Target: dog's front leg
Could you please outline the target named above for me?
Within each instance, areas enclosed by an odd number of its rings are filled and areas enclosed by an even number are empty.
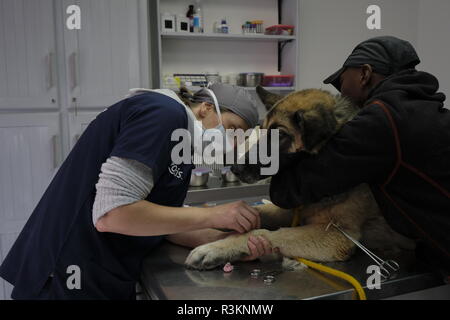
[[[293,228],[283,228],[276,231],[260,230],[255,230],[246,234],[231,236],[225,239],[197,247],[191,252],[186,260],[186,266],[195,269],[211,269],[229,262],[239,260],[249,254],[249,250],[247,245],[249,236],[263,236],[271,242],[273,248],[279,248],[282,255],[291,258],[299,257],[321,262],[344,261],[350,257],[354,248],[354,244],[333,227],[326,230],[327,225],[319,224],[312,224],[310,225]],[[345,230],[356,239],[360,239],[360,233],[353,230]]]
[[[326,224],[312,224],[294,228],[283,228],[265,235],[273,247],[279,248],[282,255],[291,258],[303,258],[315,261],[323,262],[340,261],[345,261],[350,257],[354,249],[355,245],[339,231],[332,227],[327,228]],[[358,241],[361,236],[360,232],[356,230],[350,230],[346,229],[345,231]]]
[[[198,247],[191,251],[185,263],[188,268],[198,269],[202,270],[215,268],[228,262],[236,261],[250,254],[247,244],[250,236],[257,236],[261,235],[267,237],[265,238],[270,239],[271,231],[260,229],[262,230],[254,230],[248,233],[239,235],[233,235],[221,240],[206,244]]]

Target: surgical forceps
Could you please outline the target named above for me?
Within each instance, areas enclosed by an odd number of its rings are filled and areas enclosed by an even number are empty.
[[[399,264],[393,260],[383,260],[368,249],[348,234],[332,221],[331,221],[326,230],[328,230],[330,225],[334,227],[342,233],[346,237],[351,241],[370,257],[379,267],[379,271],[376,271],[381,275],[383,282],[391,278],[391,272],[396,273],[400,268]]]

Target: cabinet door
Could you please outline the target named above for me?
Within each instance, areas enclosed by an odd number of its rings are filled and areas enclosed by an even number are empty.
[[[3,261],[9,251],[17,238],[19,234],[20,233],[7,233],[3,234],[0,234],[0,261]],[[0,300],[10,300],[11,295],[13,288],[14,287],[7,282],[0,278]]]
[[[71,107],[87,108],[94,107],[106,107],[118,101],[126,95],[130,88],[141,87],[141,74],[140,63],[141,59],[140,44],[140,23],[139,0],[82,0],[74,1],[65,0],[63,7],[76,3],[81,7],[81,31],[65,30],[65,51],[68,74],[67,84],[68,82],[69,102]]]
[[[69,113],[69,127],[70,145],[70,149],[72,149],[78,140],[90,123],[95,119],[99,112],[84,112],[80,113]]]
[[[20,232],[34,209],[52,178],[59,164],[60,155],[59,122],[59,113],[42,113],[40,114],[0,114],[0,121],[0,244],[0,263],[2,262]],[[5,298],[9,298],[11,287],[3,281],[0,288]]]
[[[0,109],[25,109],[57,107],[56,70],[55,33],[53,0],[0,0]]]

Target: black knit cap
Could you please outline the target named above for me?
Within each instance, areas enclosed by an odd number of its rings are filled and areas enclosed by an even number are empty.
[[[357,45],[345,62],[342,68],[324,80],[324,84],[332,84],[340,92],[340,77],[347,67],[360,67],[365,64],[371,65],[374,72],[387,76],[391,75],[403,70],[413,68],[421,62],[413,46],[407,41],[391,36],[380,36],[365,41]]]

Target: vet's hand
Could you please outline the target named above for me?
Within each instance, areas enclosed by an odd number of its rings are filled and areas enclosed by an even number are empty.
[[[240,260],[243,261],[252,261],[257,259],[263,256],[279,252],[279,248],[272,248],[271,244],[270,243],[265,237],[261,236],[255,237],[257,236],[250,236],[247,243],[250,253],[250,255]]]
[[[209,208],[210,212],[210,228],[233,230],[240,233],[245,233],[255,229],[259,229],[261,225],[260,216],[259,212],[254,208],[242,201],[232,203]]]

